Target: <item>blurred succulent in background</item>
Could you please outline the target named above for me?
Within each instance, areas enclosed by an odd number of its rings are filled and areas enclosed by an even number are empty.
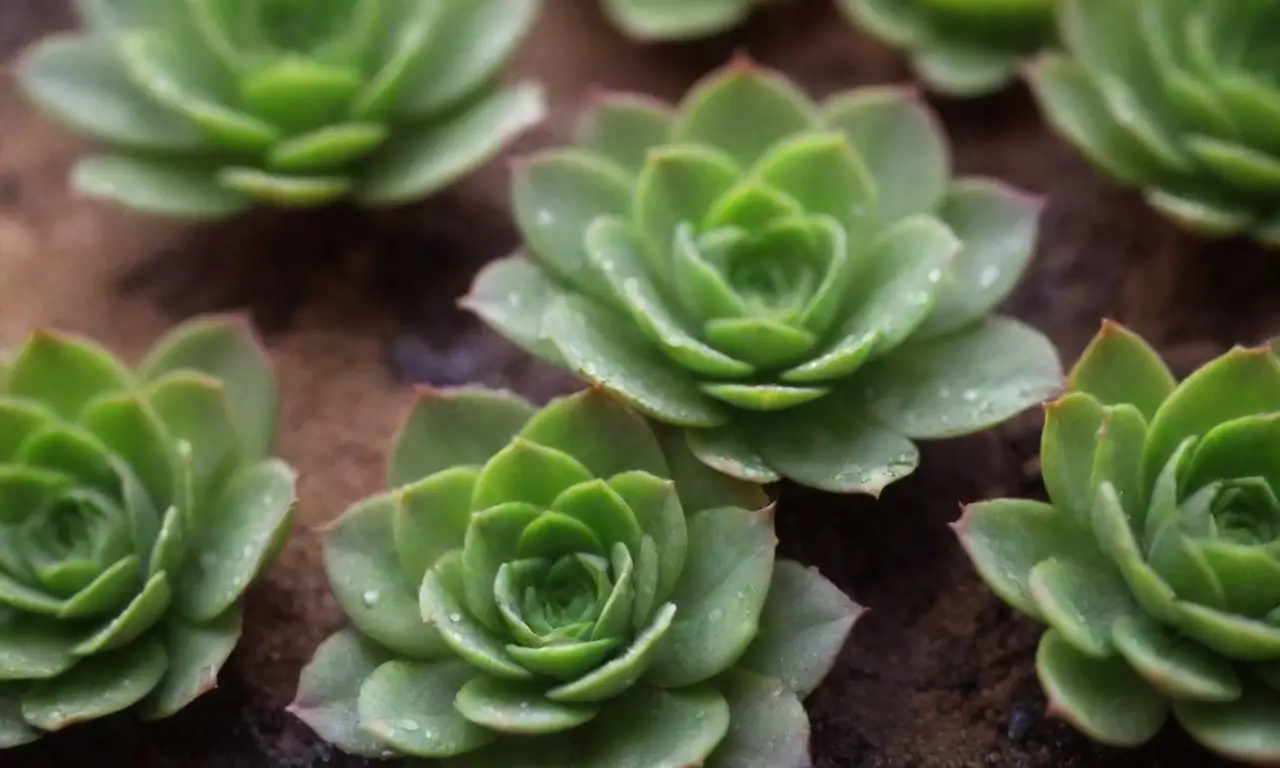
[[[607,95],[584,117],[574,147],[547,151],[522,163],[514,173],[514,209],[527,249],[484,269],[463,304],[518,346],[603,386],[655,420],[687,428],[690,447],[706,464],[739,478],[768,483],[783,476],[820,489],[873,493],[914,470],[919,456],[913,440],[967,434],[1001,422],[1058,391],[1062,374],[1055,350],[1040,333],[990,312],[1011,292],[1033,253],[1039,204],[996,182],[975,178],[952,180],[945,138],[923,105],[902,89],[870,88],[843,93],[817,106],[785,78],[740,60],[698,83],[677,109],[636,96]]]
[[[1141,189],[1149,205],[1191,230],[1208,237],[1245,233],[1267,244],[1280,245],[1280,134],[1274,127],[1280,112],[1280,84],[1275,80],[1273,26],[1278,17],[1273,3],[1222,3],[1205,0],[1064,0],[1058,12],[1066,53],[1045,54],[1028,76],[1049,123],[1096,165],[1120,183]]]
[[[757,5],[778,0],[600,0],[605,14],[611,23],[632,39],[649,42],[658,41],[687,40],[704,37],[728,30],[743,22]]]
[[[424,392],[398,437],[389,465],[389,490],[355,505],[327,531],[324,542],[325,569],[351,626],[326,640],[304,670],[291,711],[346,752],[373,757],[413,756],[443,759],[446,768],[490,768],[535,764],[543,768],[617,768],[621,766],[706,766],[712,768],[809,765],[808,720],[801,702],[832,666],[861,609],[815,571],[776,557],[772,509],[759,487],[726,478],[695,461],[677,434],[653,426],[598,389],[556,400],[540,411],[507,393],[461,389]]]
[[[1273,766],[1280,762],[1280,440],[1280,362],[1270,348],[1236,348],[1199,369],[1179,385],[1148,344],[1116,324],[1106,323],[1071,373],[1068,393],[1048,406],[1041,451],[1044,481],[1051,502],[1003,499],[973,504],[954,527],[981,575],[1005,602],[1050,626],[1040,642],[1036,666],[1054,712],[1094,739],[1117,746],[1142,745],[1159,731],[1170,712],[1199,743],[1231,759]]]
[[[105,197],[148,213],[195,221],[226,218],[259,204],[287,207],[315,207],[346,198],[368,207],[409,202],[448,185],[495,155],[515,136],[541,120],[544,110],[542,91],[529,84],[500,89],[495,82],[501,68],[532,27],[542,0],[77,0],[86,32],[49,37],[35,45],[18,67],[18,80],[32,102],[73,130],[104,145],[104,152],[80,160],[73,173],[73,185],[83,193]]]
[[[291,467],[270,456],[277,409],[274,379],[253,336],[240,321],[203,317],[180,326],[156,343],[135,374],[100,346],[83,338],[39,331],[15,354],[0,379],[0,749],[29,742],[46,733],[133,707],[147,719],[170,716],[211,688],[241,632],[240,595],[275,557],[290,531],[296,477]]]
[[[1054,10],[1060,0],[840,0],[839,7],[852,22],[870,35],[905,51],[917,76],[933,91],[955,97],[976,97],[999,90],[1016,80],[1022,59],[1054,43],[1056,36]]]

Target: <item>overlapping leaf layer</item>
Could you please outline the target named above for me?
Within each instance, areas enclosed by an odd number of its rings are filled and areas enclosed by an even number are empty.
[[[1120,182],[1141,189],[1150,206],[1196,232],[1213,236],[1245,233],[1267,244],[1280,244],[1280,137],[1273,127],[1280,116],[1280,88],[1273,61],[1275,23],[1280,19],[1280,3],[1266,1],[1227,3],[1210,0],[1063,0],[1058,16],[1067,52],[1047,54],[1035,68],[1031,82],[1049,122],[1101,169]]]
[[[740,60],[700,81],[677,108],[629,95],[603,96],[581,123],[575,146],[541,153],[518,167],[513,182],[514,209],[527,249],[482,271],[464,304],[500,333],[529,352],[576,372],[659,421],[687,428],[690,446],[702,461],[730,475],[763,483],[785,476],[820,489],[873,492],[914,470],[919,455],[912,440],[960,435],[994,425],[1058,391],[1061,375],[1056,353],[1045,337],[1016,321],[989,314],[1012,290],[1032,255],[1039,205],[1000,183],[976,178],[953,180],[945,139],[926,108],[908,92],[892,88],[862,88],[816,104],[784,77]]]
[[[424,393],[402,431],[390,461],[389,490],[355,505],[329,529],[324,543],[325,565],[336,596],[352,626],[327,640],[304,671],[292,711],[340,748],[359,755],[440,758],[450,767],[533,765],[552,768],[682,765],[741,768],[808,764],[808,722],[801,701],[826,675],[860,610],[818,573],[776,558],[772,512],[759,488],[709,471],[689,455],[678,434],[656,434],[645,420],[596,389],[554,401],[541,411],[510,395],[476,389]]]
[[[1107,323],[1072,372],[1068,393],[1049,407],[1042,445],[1043,476],[1051,502],[1003,499],[971,505],[955,528],[982,576],[1006,602],[1050,626],[1040,643],[1036,665],[1054,711],[1096,740],[1124,747],[1142,744],[1157,734],[1170,712],[1193,737],[1215,752],[1248,763],[1273,766],[1280,758],[1280,410],[1280,362],[1270,348],[1235,349],[1202,367],[1179,385],[1151,348],[1122,327]]]
[[[756,6],[764,2],[776,2],[780,0],[599,0],[608,19],[628,37],[645,42],[695,39],[726,31],[742,23]]]
[[[396,204],[419,198],[454,181],[496,154],[509,140],[541,119],[544,107],[540,90],[528,84],[498,89],[494,78],[535,21],[542,0],[77,0],[87,30],[38,42],[19,67],[19,80],[28,97],[50,115],[103,145],[105,152],[79,161],[73,179],[82,192],[103,196],[148,213],[187,219],[221,219],[258,204],[309,208],[349,197],[364,205]]]
[[[239,597],[275,556],[288,534],[294,500],[294,471],[269,455],[276,422],[275,385],[261,350],[241,322],[197,318],[175,329],[152,349],[136,374],[95,343],[79,337],[37,331],[0,373],[0,748],[26,743],[52,731],[134,706],[147,719],[169,716],[212,687],[241,632]]]
[[[861,29],[881,40],[906,52],[916,73],[928,87],[940,93],[960,97],[980,96],[1001,89],[1015,80],[1021,63],[1024,58],[1052,44],[1056,38],[1054,11],[1059,0],[840,0],[840,6],[847,17]]]

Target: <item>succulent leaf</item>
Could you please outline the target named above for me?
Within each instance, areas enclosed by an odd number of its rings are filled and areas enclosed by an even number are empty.
[[[1274,393],[1279,363],[1270,347],[1232,349],[1178,383],[1150,345],[1126,329],[1108,320],[1068,376],[1068,392],[1047,407],[1041,459],[1049,503],[1001,498],[972,505],[954,528],[982,578],[1005,602],[1050,626],[1041,642],[1036,666],[1054,712],[1097,741],[1118,746],[1137,746],[1153,738],[1171,710],[1191,736],[1221,755],[1260,765],[1277,760],[1272,726],[1280,695],[1262,682],[1280,658],[1280,557],[1280,510],[1273,462],[1278,406]]]
[[[1034,245],[1039,206],[1005,186],[981,179],[952,180],[946,139],[925,104],[899,89],[873,88],[838,94],[819,106],[785,76],[740,57],[694,84],[678,105],[666,106],[643,97],[609,94],[587,109],[571,148],[545,151],[516,168],[511,195],[525,250],[482,271],[462,305],[521,348],[609,392],[654,421],[684,429],[693,454],[708,466],[742,481],[769,482],[785,477],[811,487],[873,493],[913,471],[918,453],[911,441],[968,434],[998,424],[1058,391],[1063,377],[1049,341],[1031,329],[991,315],[1027,267]],[[820,430],[821,443],[804,439]]]
[[[461,389],[432,392],[417,403],[392,450],[396,488],[354,504],[325,534],[324,555],[331,586],[352,625],[324,642],[303,672],[292,711],[339,748],[361,756],[445,758],[454,768],[475,768],[540,759],[547,767],[590,766],[673,764],[737,765],[740,760],[796,759],[807,753],[808,725],[801,702],[830,670],[861,610],[814,571],[776,560],[772,508],[759,487],[715,472],[696,460],[680,432],[646,420],[600,388],[584,390],[537,409],[510,394]]]
[[[79,0],[84,31],[55,35],[33,44],[18,68],[20,87],[33,104],[74,131],[102,144],[102,153],[78,162],[71,178],[76,189],[152,215],[192,221],[225,220],[257,205],[309,209],[348,198],[363,206],[385,206],[412,201],[446,187],[482,165],[543,118],[546,108],[541,90],[528,82],[501,88],[498,74],[529,34],[542,8],[541,0],[446,2],[435,0],[352,0],[306,5],[269,0],[185,0],[166,4],[145,0]]]
[[[918,76],[929,88],[945,95],[960,97],[977,97],[1001,90],[1016,78],[1020,60],[1056,42],[1054,11],[1060,0],[851,0],[841,0],[839,6],[850,22],[868,34],[904,51]]]

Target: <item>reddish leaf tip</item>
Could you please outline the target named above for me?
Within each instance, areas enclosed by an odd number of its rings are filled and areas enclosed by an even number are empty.
[[[744,73],[758,71],[760,67],[745,47],[739,47],[734,50],[726,67],[727,71],[739,73]]]

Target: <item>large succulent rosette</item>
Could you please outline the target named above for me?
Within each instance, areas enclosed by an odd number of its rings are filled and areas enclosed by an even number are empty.
[[[776,557],[772,510],[760,489],[708,470],[690,456],[677,434],[661,433],[602,391],[590,390],[555,401],[541,410],[505,393],[463,389],[424,392],[400,434],[389,465],[389,490],[356,504],[327,531],[323,549],[330,584],[352,626],[324,641],[302,676],[292,711],[344,751],[367,756],[440,758],[448,768],[535,766],[539,768],[617,768],[624,766],[788,767],[808,765],[808,722],[801,701],[830,669],[860,609],[814,571]]]
[[[1141,745],[1159,732],[1170,712],[1191,736],[1215,752],[1250,764],[1273,765],[1280,761],[1280,427],[1280,363],[1271,348],[1235,348],[1178,383],[1149,346],[1123,328],[1108,322],[1072,371],[1068,393],[1048,407],[1041,456],[1049,502],[1003,499],[972,504],[955,527],[981,575],[1005,602],[1050,626],[1038,645],[1037,668],[1053,711],[1096,740],[1119,746]]]
[[[906,52],[917,75],[931,90],[955,97],[975,97],[997,91],[1016,80],[1022,59],[1054,43],[1056,36],[1054,10],[1060,0],[840,0],[839,6],[848,18],[867,33]]]
[[[39,330],[0,369],[0,749],[26,743],[53,731],[130,708],[146,719],[170,716],[212,687],[241,633],[240,595],[274,558],[289,533],[294,500],[294,471],[269,455],[277,419],[274,380],[253,337],[239,320],[199,319],[180,326],[158,342],[134,373],[99,345],[80,337]]]
[[[81,159],[72,175],[76,189],[153,214],[196,220],[226,218],[259,204],[303,209],[345,199],[369,206],[406,203],[450,184],[499,152],[511,139],[541,119],[544,109],[540,90],[532,85],[498,88],[495,78],[535,21],[542,0],[77,0],[85,31],[53,36],[37,43],[18,67],[19,82],[30,99],[54,118],[103,146],[103,152]]]
[[[914,470],[919,458],[914,440],[967,434],[999,423],[1059,390],[1062,372],[1053,347],[1040,333],[992,312],[1016,285],[1033,252],[1039,204],[997,182],[974,178],[952,180],[945,139],[927,109],[905,89],[869,88],[838,94],[818,106],[784,77],[739,60],[699,82],[677,108],[628,95],[603,95],[583,119],[573,147],[546,151],[519,164],[513,180],[514,209],[526,250],[484,269],[463,304],[516,345],[604,387],[657,421],[686,428],[690,448],[706,464],[737,477],[765,483],[785,477],[816,488],[873,493]]]
[[[1050,123],[1100,169],[1121,183],[1140,189],[1149,205],[1188,228],[1208,237],[1244,233],[1268,244],[1280,244],[1280,138],[1273,127],[1280,112],[1280,85],[1275,78],[1273,33],[1280,9],[1272,2],[1221,3],[1208,0],[1063,0],[1058,14],[1066,52],[1047,54],[1032,71],[1031,83]]]

